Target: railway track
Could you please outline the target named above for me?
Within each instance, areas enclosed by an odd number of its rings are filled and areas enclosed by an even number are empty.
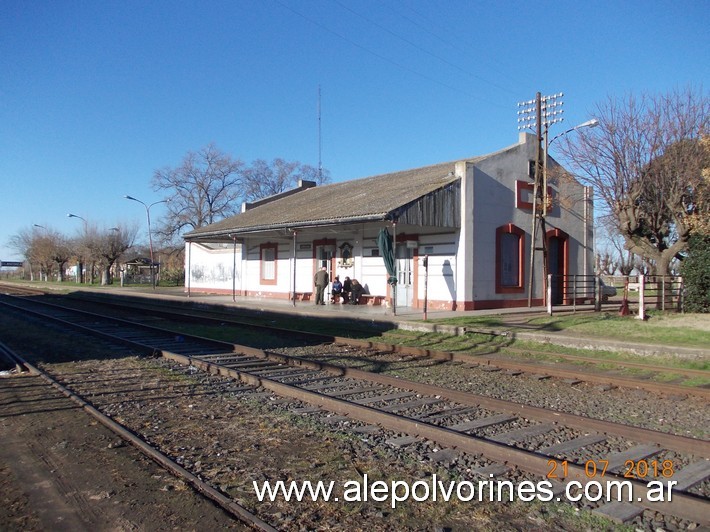
[[[0,341],[0,359],[4,359],[15,366],[15,371],[19,373],[26,373],[41,378],[45,385],[54,388],[73,402],[86,413],[122,439],[132,445],[144,455],[152,460],[186,484],[191,486],[199,493],[216,504],[237,520],[244,523],[253,529],[268,532],[276,532],[275,528],[217,490],[161,452],[103,413],[82,397],[56,380],[48,373],[40,369],[26,360],[19,354]]]
[[[132,299],[124,303],[116,298],[83,294],[71,298],[82,304],[86,302],[113,308],[124,313],[142,312],[148,315],[178,322],[185,321],[224,326],[240,327],[251,331],[259,330],[268,335],[288,336],[313,342],[332,342],[362,348],[416,357],[428,357],[434,360],[464,363],[491,371],[502,370],[510,372],[520,372],[540,378],[556,378],[572,384],[583,381],[610,387],[621,387],[645,390],[655,394],[674,395],[691,395],[710,400],[710,388],[703,386],[684,385],[661,381],[654,381],[651,377],[670,375],[684,379],[707,378],[710,373],[706,370],[655,365],[644,362],[619,361],[541,351],[497,345],[478,353],[465,353],[422,348],[359,340],[355,338],[312,333],[288,329],[276,329],[272,326],[256,324],[252,321],[235,319],[234,312],[217,312],[212,309],[193,310],[184,308],[178,310],[165,304]],[[551,361],[529,361],[508,357],[498,351],[503,351],[517,355],[551,357]],[[642,371],[646,377],[630,377],[618,374],[618,370],[629,370]],[[595,367],[602,364],[615,366],[613,371],[598,371]],[[572,362],[575,366],[562,366],[559,362]]]
[[[558,476],[555,490],[563,490],[573,481],[584,487],[596,480],[596,475],[590,476],[590,463],[605,462],[605,475],[630,483],[643,500],[632,504],[603,505],[599,512],[625,519],[646,509],[672,515],[707,526],[708,502],[705,497],[691,491],[693,486],[705,481],[710,474],[706,458],[710,456],[710,448],[707,442],[523,405],[339,366],[222,342],[193,337],[95,314],[53,306],[38,310],[39,303],[23,301],[13,307],[92,333],[109,337],[137,348],[212,373],[227,376],[270,391],[361,422],[369,426],[376,424],[404,435],[391,441],[392,445],[404,446],[422,437],[435,441],[449,449],[442,456],[452,452],[483,454],[491,463],[475,472],[481,477],[506,475],[513,467],[539,477]],[[629,462],[647,464],[656,457],[673,456],[682,456],[683,467],[673,471],[673,480],[678,481],[672,502],[648,502],[648,487],[643,480],[623,477]],[[606,454],[603,459],[583,459],[588,449],[614,438],[623,440],[624,449]],[[546,445],[545,436],[553,433],[567,439]],[[564,463],[564,476],[556,469]],[[485,430],[485,437],[474,433]]]

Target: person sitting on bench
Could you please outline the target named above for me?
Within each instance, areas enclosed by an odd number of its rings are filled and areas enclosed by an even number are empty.
[[[360,296],[364,293],[364,289],[362,285],[356,279],[352,279],[352,286],[351,299],[350,303],[354,305],[360,304],[359,303]]]
[[[336,275],[332,284],[331,297],[331,301],[334,303],[340,302],[339,301],[342,296],[343,286],[339,279],[339,276]]]
[[[352,289],[352,283],[349,277],[347,275],[343,281],[342,292],[343,303],[347,303],[350,301],[350,297]]]

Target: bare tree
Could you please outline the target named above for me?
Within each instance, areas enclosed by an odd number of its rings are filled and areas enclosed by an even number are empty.
[[[703,184],[702,172],[709,153],[700,140],[708,132],[710,102],[701,91],[688,89],[659,96],[628,97],[624,102],[611,98],[596,107],[599,127],[580,130],[578,135],[566,137],[562,150],[580,181],[593,187],[602,202],[602,211],[613,219],[617,230],[624,237],[626,249],[643,258],[646,265],[653,264],[658,275],[667,275],[672,259],[686,249],[690,232],[689,217],[708,207],[696,201]]]
[[[70,245],[66,237],[57,231],[43,227],[39,230],[33,228],[25,229],[11,238],[10,244],[29,262],[31,272],[34,265],[39,267],[40,278],[47,280],[56,273],[57,280],[61,282],[64,280],[64,267],[72,255]]]
[[[330,176],[327,170],[319,172],[317,168],[295,161],[286,161],[280,158],[276,158],[269,163],[262,159],[256,159],[244,173],[244,201],[253,201],[283,192],[297,186],[299,180],[309,180],[314,181],[318,184],[323,184],[330,181]]]
[[[123,254],[127,250],[133,245],[138,230],[136,226],[131,227],[122,225],[105,230],[99,230],[95,229],[88,230],[84,238],[83,244],[92,260],[92,264],[97,264],[101,270],[101,284],[104,285],[112,284],[112,280],[111,269],[116,262]]]
[[[167,204],[168,213],[163,219],[157,233],[166,241],[174,240],[185,229],[196,229],[237,213],[240,205],[239,199],[242,194],[242,177],[244,164],[240,159],[235,159],[221,151],[212,143],[197,152],[188,152],[180,166],[173,168],[168,167],[155,171],[152,182],[153,190],[165,192],[165,198],[171,200]]]
[[[34,280],[34,274],[33,267],[38,264],[35,257],[33,247],[33,242],[37,232],[31,228],[22,230],[17,234],[12,236],[9,240],[8,245],[19,253],[29,263],[31,280]]]

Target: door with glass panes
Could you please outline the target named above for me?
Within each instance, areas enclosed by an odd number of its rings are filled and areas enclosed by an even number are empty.
[[[396,288],[397,292],[396,303],[398,307],[408,307],[412,306],[413,296],[413,249],[399,244],[396,251],[396,262],[398,283]]]
[[[332,283],[334,274],[333,270],[333,266],[335,254],[335,244],[326,244],[324,245],[316,245],[315,249],[316,265],[316,271],[320,270],[322,267],[326,267],[330,281],[325,295],[325,299],[328,303],[330,300],[330,283]]]

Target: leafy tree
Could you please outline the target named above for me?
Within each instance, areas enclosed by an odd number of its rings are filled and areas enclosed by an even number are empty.
[[[619,233],[624,237],[626,249],[643,258],[645,263],[655,265],[656,275],[667,275],[672,260],[687,248],[694,218],[708,212],[708,202],[703,200],[703,169],[707,168],[710,152],[702,139],[707,134],[710,123],[710,102],[703,93],[689,90],[658,96],[628,97],[624,102],[611,98],[597,106],[597,115],[600,125],[596,128],[580,129],[578,134],[566,137],[562,149],[577,177],[583,184],[592,186],[602,201],[602,213],[611,217]]]
[[[710,160],[706,159],[706,166],[702,169],[700,182],[696,188],[696,193],[693,199],[696,205],[694,211],[688,218],[688,224],[693,232],[699,234],[710,235]],[[710,155],[710,134],[707,134],[699,140],[706,153]]]
[[[233,158],[220,150],[212,143],[197,152],[188,152],[180,165],[174,168],[168,167],[155,171],[152,182],[153,190],[164,192],[169,202],[167,206],[168,212],[157,232],[167,241],[173,240],[186,229],[191,230],[207,225],[239,212],[244,164],[241,160]]]
[[[698,234],[691,237],[687,258],[681,263],[681,272],[685,288],[684,310],[691,312],[699,312],[706,313],[710,312],[710,234]]]

